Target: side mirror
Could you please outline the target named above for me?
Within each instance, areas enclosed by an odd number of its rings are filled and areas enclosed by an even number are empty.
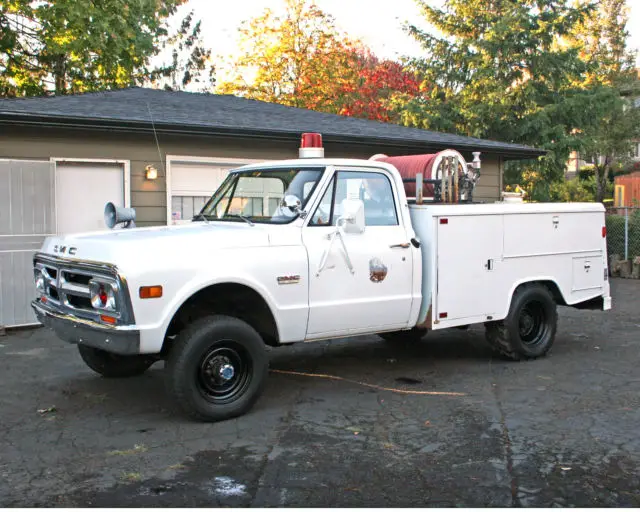
[[[341,206],[342,215],[338,220],[338,224],[342,226],[343,230],[347,233],[352,233],[359,234],[365,232],[365,227],[364,204],[362,200],[356,199],[346,199],[342,201]]]
[[[299,198],[294,195],[290,194],[284,196],[280,204],[280,207],[282,211],[288,214],[289,213],[296,215],[301,213],[301,202]]]

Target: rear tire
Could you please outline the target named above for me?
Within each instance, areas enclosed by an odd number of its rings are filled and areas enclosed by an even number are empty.
[[[142,355],[124,355],[116,354],[92,347],[80,344],[77,344],[78,350],[82,359],[89,368],[106,378],[123,378],[137,376],[142,374],[157,360],[153,357]]]
[[[268,374],[269,361],[265,345],[260,335],[247,323],[239,319],[222,315],[214,315],[198,320],[179,333],[170,349],[166,367],[166,383],[169,396],[189,417],[201,421],[221,421],[242,415],[251,409],[263,392]]]
[[[495,351],[508,358],[514,360],[534,359],[546,355],[554,343],[558,322],[557,306],[553,297],[548,288],[540,284],[530,284],[519,287],[514,293],[508,315],[503,321],[487,323],[485,333],[487,341]]]
[[[427,333],[429,329],[423,328],[419,328],[415,327],[409,330],[404,330],[391,332],[381,333],[378,334],[381,338],[390,343],[416,343],[420,341]]]

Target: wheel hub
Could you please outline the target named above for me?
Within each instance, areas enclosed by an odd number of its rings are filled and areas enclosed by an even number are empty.
[[[546,316],[542,305],[536,302],[529,303],[521,312],[519,319],[519,330],[521,339],[525,344],[533,346],[541,342],[545,334],[546,330],[545,322]]]
[[[228,381],[232,379],[235,374],[235,370],[233,366],[229,364],[224,364],[219,370],[219,374],[220,376],[223,380]]]
[[[211,348],[202,358],[197,378],[198,387],[208,401],[220,403],[227,403],[240,396],[250,381],[251,363],[246,354],[238,345],[232,342],[227,342]]]
[[[525,336],[530,333],[534,325],[534,320],[532,316],[529,312],[524,312],[521,318],[520,326],[522,334]]]

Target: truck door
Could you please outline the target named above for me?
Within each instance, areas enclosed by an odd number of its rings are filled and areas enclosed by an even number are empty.
[[[308,339],[400,328],[407,326],[412,304],[413,258],[417,251],[410,243],[399,213],[398,198],[389,176],[382,171],[362,171],[340,170],[335,172],[316,208],[311,211],[303,228],[303,240],[308,254],[309,268],[309,316],[307,330]],[[341,204],[344,199],[360,199],[364,202],[365,230],[361,233],[345,233],[341,236],[344,246],[339,239],[331,240],[341,213]]]

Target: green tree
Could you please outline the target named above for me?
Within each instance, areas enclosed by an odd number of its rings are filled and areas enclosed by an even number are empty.
[[[156,67],[149,75],[149,83],[156,87],[161,87],[167,90],[183,90],[192,84],[197,85],[196,90],[203,92],[210,90],[215,83],[215,73],[216,69],[211,60],[211,50],[205,46],[201,33],[201,20],[194,20],[194,11],[192,10],[185,15],[176,31],[161,38],[157,46],[159,52],[169,56],[159,55],[159,59],[164,58],[164,64]]]
[[[1,44],[4,52],[0,59],[1,92],[6,96],[38,95],[50,92],[61,94],[108,89],[140,84],[153,75],[152,60],[160,50],[160,42],[168,38],[167,21],[186,0],[105,0],[86,2],[74,0],[60,0],[38,1],[11,0],[0,4]]]
[[[635,68],[635,54],[629,51],[627,44],[629,33],[627,29],[629,18],[629,11],[626,0],[578,0],[584,5],[593,4],[589,14],[575,24],[569,34],[569,38],[579,51],[580,58],[590,64],[591,72],[585,78],[585,83],[600,83],[608,85],[618,85],[619,80],[628,78],[628,72]]]
[[[614,168],[621,168],[628,162],[633,141],[640,136],[640,110],[634,106],[634,98],[640,97],[640,83],[635,65],[635,54],[628,50],[627,43],[629,35],[627,30],[628,18],[628,11],[625,0],[599,0],[596,9],[573,28],[570,35],[571,43],[579,50],[581,59],[590,64],[591,72],[586,75],[583,82],[585,86],[599,91],[597,107],[593,107],[591,111],[597,111],[601,114],[591,123],[578,130],[579,141],[576,147],[582,158],[593,166],[596,185],[596,201],[604,201],[608,180]]]
[[[0,96],[13,96],[21,94],[33,95],[41,93],[44,74],[37,65],[34,58],[34,46],[37,41],[34,28],[27,22],[33,18],[33,11],[30,0],[13,0],[0,2]]]
[[[404,124],[484,138],[531,145],[548,150],[548,154],[535,161],[510,163],[510,175],[516,182],[525,171],[533,184],[531,196],[537,199],[549,199],[550,183],[562,179],[566,162],[571,150],[576,147],[579,135],[575,128],[593,123],[594,111],[599,106],[593,95],[604,93],[584,88],[584,77],[595,64],[581,59],[578,48],[565,42],[574,26],[591,14],[595,7],[591,5],[570,6],[566,0],[445,0],[443,9],[431,8],[426,0],[417,0],[426,19],[439,34],[426,32],[413,25],[407,25],[407,31],[420,42],[426,54],[424,58],[409,59],[409,64],[425,77],[426,94],[401,105]]]

